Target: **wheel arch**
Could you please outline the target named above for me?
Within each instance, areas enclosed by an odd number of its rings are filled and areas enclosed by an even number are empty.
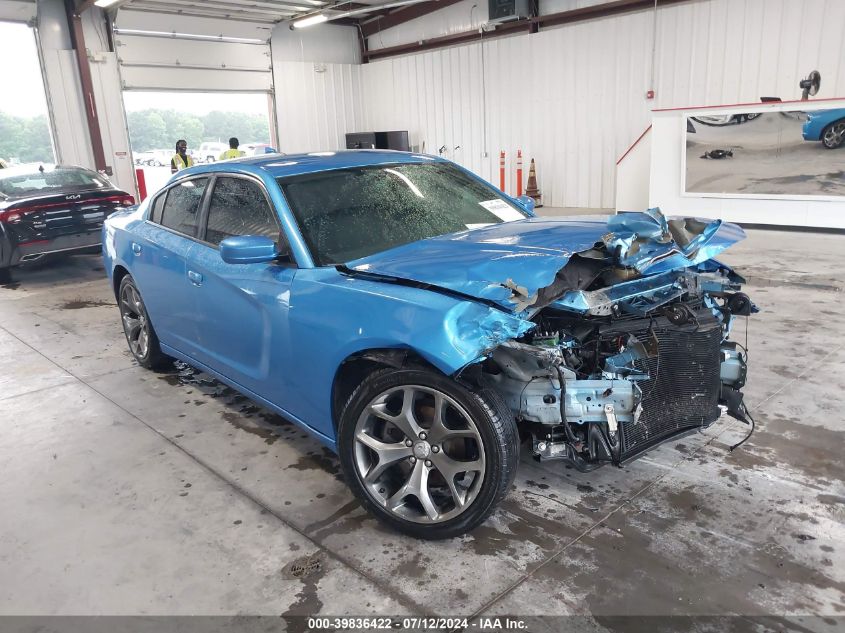
[[[400,369],[405,368],[428,369],[446,377],[444,372],[428,361],[416,350],[406,347],[401,348],[373,348],[361,350],[353,353],[346,357],[337,368],[332,384],[331,395],[331,411],[333,427],[336,433],[340,416],[343,407],[350,397],[355,389],[367,375],[381,368],[389,368]]]
[[[120,285],[124,277],[129,276],[129,271],[125,267],[120,264],[114,265],[112,276],[112,281],[113,291],[116,299],[120,299],[118,298],[119,293]]]
[[[835,120],[822,127],[819,133],[819,141],[824,141],[825,134],[832,128],[836,125],[840,124],[845,123],[845,116]]]

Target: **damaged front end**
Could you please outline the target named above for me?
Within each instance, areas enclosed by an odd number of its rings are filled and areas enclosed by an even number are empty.
[[[455,377],[494,387],[505,397],[522,429],[532,437],[534,453],[539,459],[566,459],[583,471],[608,463],[619,464],[668,439],[710,425],[724,413],[749,422],[742,398],[748,352],[728,337],[735,319],[757,311],[748,296],[739,291],[744,279],[713,258],[746,235],[737,225],[691,218],[666,218],[655,208],[642,213],[624,213],[608,218],[537,218],[504,223],[412,243],[353,262],[342,268],[343,273],[432,290],[489,310],[488,320],[468,319],[462,311],[449,320],[452,345],[476,359],[454,371]]]
[[[522,336],[499,345],[473,371],[480,372],[478,379],[496,388],[504,396],[524,432],[530,434],[536,459],[564,459],[583,472],[607,463],[619,465],[672,438],[709,426],[724,414],[749,422],[741,391],[746,379],[747,350],[729,338],[734,319],[757,311],[749,297],[739,291],[744,280],[727,267],[710,258],[681,268],[679,256],[690,262],[690,251],[678,246],[678,241],[688,237],[687,244],[712,230],[712,225],[686,220],[680,225],[686,233],[668,229],[662,234],[623,236],[617,229],[592,249],[572,256],[551,285],[538,291],[528,312],[535,327]],[[650,216],[658,222],[663,218],[652,211]]]

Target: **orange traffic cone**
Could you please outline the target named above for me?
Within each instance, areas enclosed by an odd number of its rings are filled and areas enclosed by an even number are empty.
[[[525,194],[535,199],[535,208],[543,207],[542,206],[541,194],[539,190],[536,177],[535,162],[533,158],[531,160],[528,179]]]

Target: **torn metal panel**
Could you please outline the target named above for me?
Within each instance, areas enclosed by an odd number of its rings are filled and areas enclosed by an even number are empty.
[[[656,208],[642,213],[626,213],[606,218],[535,218],[498,224],[411,243],[347,263],[347,270],[426,284],[494,303],[511,312],[542,308],[571,291],[586,290],[606,277],[609,287],[620,281],[651,276],[692,267],[707,261],[744,237],[742,229],[734,224],[690,218],[666,219]]]

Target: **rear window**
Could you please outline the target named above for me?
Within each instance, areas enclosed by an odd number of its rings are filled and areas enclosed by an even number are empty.
[[[197,235],[199,220],[200,203],[207,184],[207,178],[199,178],[182,182],[172,187],[167,193],[160,221],[162,225],[180,233],[193,237]]]
[[[16,169],[11,174],[0,174],[0,194],[6,197],[19,197],[34,195],[82,191],[112,188],[112,184],[95,172],[81,169],[56,168],[42,171],[22,172]]]

